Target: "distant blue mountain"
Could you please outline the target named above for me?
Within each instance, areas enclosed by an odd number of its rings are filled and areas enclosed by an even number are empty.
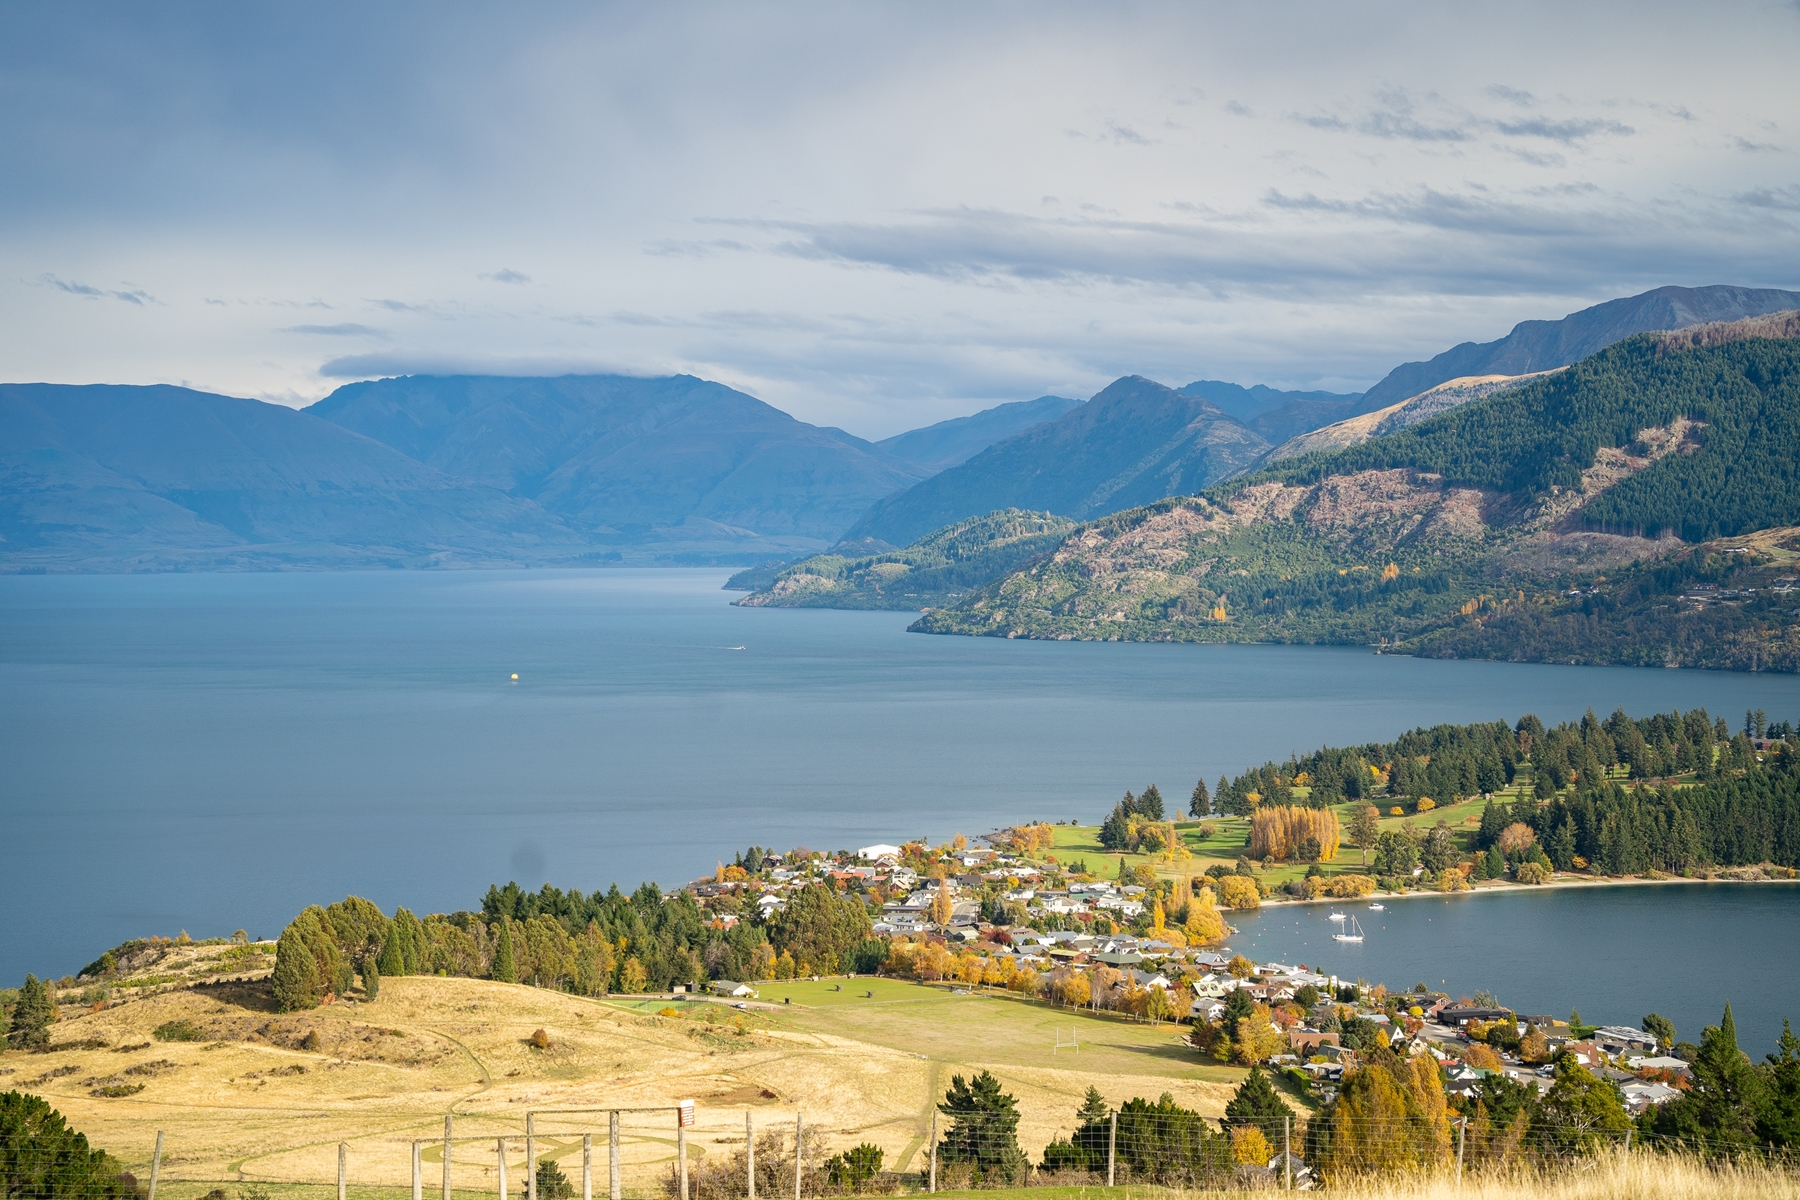
[[[1047,421],[1055,420],[1084,402],[1076,399],[1047,395],[1033,400],[1002,404],[965,417],[951,419],[885,439],[876,445],[891,456],[920,466],[934,473],[958,465],[989,446]]]
[[[1360,411],[1361,393],[1344,394],[1321,391],[1282,391],[1261,384],[1250,387],[1219,381],[1202,380],[1186,385],[1180,391],[1201,397],[1245,424],[1271,443],[1278,444],[1298,434],[1322,427]]]

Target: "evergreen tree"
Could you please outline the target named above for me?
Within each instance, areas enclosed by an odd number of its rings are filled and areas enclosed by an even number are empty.
[[[1763,1141],[1773,1146],[1785,1148],[1800,1146],[1800,1038],[1794,1034],[1788,1021],[1784,1020],[1783,1032],[1777,1044],[1778,1053],[1768,1055],[1762,1070],[1766,1094],[1764,1107],[1756,1131]]]
[[[1096,1087],[1090,1085],[1076,1114],[1078,1123],[1074,1134],[1068,1139],[1057,1139],[1045,1147],[1043,1170],[1050,1172],[1068,1171],[1097,1172],[1104,1169],[1111,1114],[1110,1106]]]
[[[378,955],[371,953],[365,956],[362,966],[362,975],[365,1001],[373,1001],[378,998],[381,974],[378,961]]]
[[[397,909],[396,920],[403,925],[405,936],[402,946],[404,957],[404,974],[417,975],[427,973],[425,964],[429,946],[429,942],[424,926],[409,909]]]
[[[10,1044],[20,1048],[32,1049],[46,1045],[49,1040],[49,1026],[57,1019],[56,1007],[47,984],[34,975],[28,974],[19,992],[12,1018],[12,1027],[9,1037]]]
[[[953,1119],[941,1142],[940,1157],[945,1162],[970,1164],[975,1182],[1021,1182],[1029,1164],[1016,1139],[1019,1120],[1016,1098],[1001,1091],[1000,1081],[985,1070],[966,1083],[962,1075],[954,1075],[944,1102],[938,1106],[939,1111]]]
[[[500,922],[496,948],[491,966],[490,976],[495,981],[507,983],[517,982],[513,939],[511,929],[511,921],[503,918]]]
[[[540,1200],[568,1200],[574,1193],[573,1184],[552,1158],[544,1157],[539,1160],[536,1170],[536,1192]]]
[[[1693,1141],[1708,1148],[1753,1145],[1756,1141],[1756,1127],[1763,1116],[1768,1096],[1764,1080],[1738,1046],[1732,1009],[1727,1003],[1720,1025],[1705,1027],[1699,1052],[1690,1066],[1691,1089],[1661,1109],[1654,1120],[1657,1133]]]
[[[1137,812],[1153,821],[1161,821],[1165,819],[1164,802],[1157,784],[1151,783],[1138,798]]]
[[[1095,1086],[1090,1085],[1085,1094],[1083,1102],[1076,1114],[1078,1120],[1085,1125],[1107,1121],[1110,1113],[1110,1107],[1104,1097]]]
[[[1291,1111],[1279,1098],[1266,1075],[1253,1063],[1248,1075],[1225,1107],[1225,1120],[1220,1123],[1226,1134],[1237,1128],[1252,1125],[1259,1129],[1272,1147],[1281,1147],[1286,1121],[1291,1118]]]
[[[1498,846],[1496,845],[1489,848],[1485,857],[1486,874],[1488,878],[1498,879],[1504,877],[1506,868],[1505,860]]]
[[[1196,818],[1203,818],[1211,813],[1211,799],[1203,777],[1197,781],[1190,798],[1189,815]]]
[[[1510,814],[1509,809],[1491,798],[1484,808],[1476,840],[1476,848],[1483,849],[1493,846],[1508,823]]]
[[[1651,1013],[1644,1017],[1640,1024],[1644,1032],[1652,1034],[1657,1040],[1660,1048],[1666,1051],[1677,1039],[1677,1032],[1672,1020],[1655,1013]]]
[[[319,977],[317,960],[301,925],[301,919],[297,918],[283,930],[277,944],[276,961],[271,983],[278,1011],[291,1012],[317,1007],[324,988]]]
[[[405,967],[405,952],[402,944],[407,935],[405,924],[397,917],[390,924],[375,967],[381,975],[398,976],[407,973]]]
[[[92,1149],[84,1135],[69,1128],[61,1114],[42,1098],[15,1090],[0,1093],[0,1180],[4,1196],[45,1200],[134,1200],[139,1195],[137,1184],[123,1173],[122,1165],[103,1151]]]

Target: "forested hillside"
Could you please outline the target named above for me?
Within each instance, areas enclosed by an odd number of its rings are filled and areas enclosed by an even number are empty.
[[[1800,622],[1794,584],[1800,516],[1800,315],[1781,314],[1733,324],[1629,339],[1561,373],[1460,407],[1380,440],[1286,462],[1190,498],[1174,499],[1097,520],[1072,533],[1054,555],[916,623],[917,631],[1061,638],[1317,642],[1388,645],[1408,652],[1522,659],[1794,670],[1800,667]]]
[[[903,549],[862,556],[822,554],[784,568],[753,568],[732,577],[725,586],[754,588],[754,593],[736,602],[745,607],[813,607],[917,610],[948,603],[1056,548],[1075,526],[1075,521],[1049,514],[1007,509],[952,524]]]

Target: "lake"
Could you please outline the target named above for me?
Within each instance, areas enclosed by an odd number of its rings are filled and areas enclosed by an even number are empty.
[[[1256,959],[1302,963],[1329,974],[1408,990],[1420,982],[1458,997],[1486,989],[1516,1012],[1567,1018],[1574,1007],[1586,1022],[1633,1025],[1652,1010],[1675,1021],[1680,1038],[1698,1044],[1703,1025],[1719,1023],[1725,1002],[1732,1002],[1741,1045],[1757,1056],[1774,1049],[1784,1017],[1800,1018],[1794,984],[1800,975],[1800,884],[1679,883],[1381,897],[1386,912],[1369,912],[1368,901],[1276,906],[1233,916],[1232,949]],[[1332,911],[1357,919],[1366,937],[1361,944],[1336,943]]]
[[[1346,648],[1053,643],[907,635],[911,614],[732,608],[713,570],[513,571],[0,577],[0,902],[10,916],[0,948],[0,980],[72,972],[121,939],[153,933],[274,935],[300,907],[354,893],[421,912],[473,908],[493,881],[598,888],[687,881],[752,844],[823,849],[984,831],[1027,818],[1099,820],[1122,792],[1154,781],[1178,805],[1194,784],[1297,749],[1385,738],[1419,724],[1538,715],[1549,723],[1624,706],[1633,714],[1703,705],[1736,724],[1747,707],[1800,718],[1800,681],[1792,676],[1417,660]],[[1649,919],[1636,936],[1667,972],[1671,944]],[[1745,961],[1767,947],[1742,943]]]

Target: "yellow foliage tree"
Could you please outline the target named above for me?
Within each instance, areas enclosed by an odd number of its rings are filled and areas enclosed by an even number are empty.
[[[1256,909],[1260,907],[1260,894],[1254,880],[1240,875],[1227,875],[1220,878],[1221,897],[1225,905],[1231,909],[1244,910]]]
[[[1223,941],[1227,935],[1226,922],[1215,906],[1214,895],[1211,888],[1202,888],[1198,896],[1190,903],[1188,919],[1184,927],[1184,933],[1190,944],[1211,944]]]
[[[941,927],[947,927],[952,919],[954,906],[948,884],[941,880],[932,900],[932,918],[934,923]]]
[[[1505,827],[1500,834],[1497,843],[1504,856],[1511,857],[1524,853],[1529,850],[1536,840],[1536,835],[1530,826],[1520,822],[1514,822]]]
[[[1328,809],[1315,809],[1293,806],[1260,807],[1252,814],[1250,834],[1251,857],[1257,859],[1272,857],[1279,860],[1287,860],[1309,839],[1318,841],[1320,861],[1328,861],[1336,854],[1340,839],[1340,828],[1336,813]]]
[[[1235,1127],[1231,1133],[1231,1149],[1233,1161],[1241,1165],[1266,1166],[1275,1154],[1260,1128],[1253,1125]]]
[[[1435,1061],[1421,1054],[1399,1065],[1397,1072],[1375,1063],[1365,1064],[1344,1076],[1320,1164],[1333,1183],[1355,1175],[1433,1170],[1449,1162],[1452,1142],[1445,1098]]]
[[[1355,898],[1371,894],[1376,888],[1375,880],[1369,876],[1358,874],[1347,874],[1332,878],[1326,886],[1326,893],[1332,897],[1345,898]]]
[[[1283,1050],[1287,1044],[1286,1035],[1273,1023],[1269,1007],[1258,1004],[1251,1015],[1238,1019],[1237,1032],[1232,1044],[1233,1059],[1243,1065],[1261,1062]]]

